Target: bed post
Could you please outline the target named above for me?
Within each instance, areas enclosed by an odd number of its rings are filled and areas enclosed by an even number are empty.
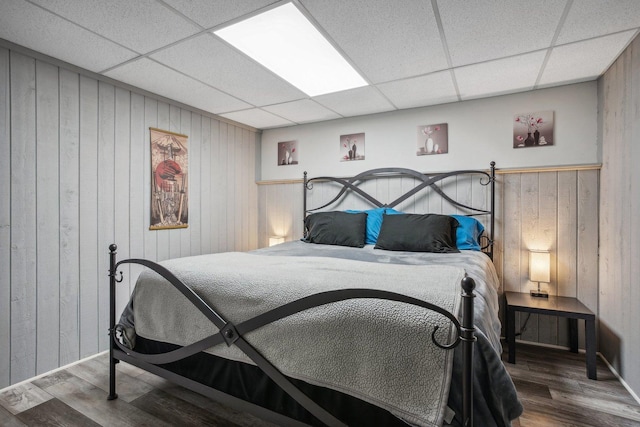
[[[493,261],[494,249],[495,215],[495,161],[491,161],[490,164],[491,196],[491,213],[490,217],[491,223],[490,237],[491,253],[491,258]]]
[[[304,224],[307,212],[307,196],[308,186],[307,188],[308,182],[307,171],[304,171],[304,178],[303,183],[304,187],[303,194],[303,213],[302,217],[303,223],[303,237],[306,239],[307,235],[306,227],[304,227]]]
[[[118,397],[115,390],[116,374],[115,366],[117,362],[114,356],[115,323],[115,305],[116,297],[115,293],[116,289],[116,263],[117,245],[112,243],[109,247],[110,259],[110,267],[109,271],[110,285],[110,309],[109,332],[109,393],[107,399],[112,401]]]
[[[476,340],[474,322],[474,297],[475,281],[466,275],[462,280],[462,287],[464,291],[462,295],[463,301],[463,314],[461,330],[461,335],[463,358],[463,375],[462,382],[463,404],[463,427],[473,427],[473,367],[474,345]]]

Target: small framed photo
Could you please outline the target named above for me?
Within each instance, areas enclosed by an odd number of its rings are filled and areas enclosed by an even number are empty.
[[[340,135],[340,161],[365,160],[365,133],[356,133],[358,134]]]
[[[445,154],[448,153],[448,123],[441,123],[439,124],[418,126],[417,131],[417,148],[416,155],[420,156],[425,155]]]
[[[277,163],[279,166],[294,165],[298,164],[299,153],[298,146],[298,141],[289,141],[285,142],[278,142],[278,152]]]
[[[522,113],[514,115],[513,148],[518,148],[544,146],[550,146],[554,145],[554,111],[543,111],[541,112]]]

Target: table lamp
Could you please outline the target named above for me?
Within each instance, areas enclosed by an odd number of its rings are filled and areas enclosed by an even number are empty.
[[[538,284],[537,290],[531,290],[530,293],[532,297],[544,298],[548,298],[548,292],[540,289],[540,282],[550,283],[550,253],[547,251],[541,251],[529,250],[529,279],[533,282],[537,282]]]

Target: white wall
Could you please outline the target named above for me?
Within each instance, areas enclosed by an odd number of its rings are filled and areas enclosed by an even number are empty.
[[[490,98],[309,124],[264,131],[262,135],[262,180],[299,179],[305,170],[312,176],[323,175],[350,176],[367,169],[380,167],[399,166],[425,171],[440,171],[464,168],[487,168],[491,160],[495,160],[499,168],[554,166],[598,163],[597,112],[597,82],[578,84]],[[554,146],[514,149],[512,144],[514,114],[547,110],[554,110]],[[448,122],[449,154],[416,156],[417,126]],[[365,132],[365,161],[339,162],[339,135]],[[297,140],[300,160],[298,165],[277,166],[277,142]]]

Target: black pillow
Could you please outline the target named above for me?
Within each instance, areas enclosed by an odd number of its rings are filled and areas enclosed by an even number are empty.
[[[381,230],[375,248],[398,251],[449,253],[459,252],[456,246],[456,229],[459,221],[449,215],[427,214],[423,215],[413,214],[403,214],[401,215],[384,215]]]
[[[311,214],[305,218],[305,227],[308,232],[305,241],[311,243],[357,247],[363,248],[365,244],[367,213],[349,213],[336,211],[334,212],[322,212]]]

